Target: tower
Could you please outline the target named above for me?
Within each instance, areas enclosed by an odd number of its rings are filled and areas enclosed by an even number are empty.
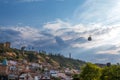
[[[71,53],[69,53],[69,58],[71,58]]]
[[[5,46],[3,47],[10,48],[11,44],[10,42],[5,42],[4,45]]]

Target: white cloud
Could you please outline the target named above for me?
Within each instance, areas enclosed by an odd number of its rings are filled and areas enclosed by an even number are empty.
[[[48,29],[55,31],[60,29],[69,28],[70,26],[70,24],[66,22],[59,19],[58,19],[55,21],[46,23],[43,27],[43,28]]]
[[[44,35],[41,35],[39,30],[34,28],[29,27],[31,26],[26,26],[24,27],[11,27],[11,29],[17,31],[21,33],[21,38],[24,39],[32,39],[37,40]]]
[[[119,51],[120,51],[120,47],[119,49],[112,50],[100,51],[96,54],[120,54]]]
[[[104,45],[108,46],[106,45],[119,45],[120,41],[120,37],[119,39],[120,35],[119,37],[120,31],[119,33],[120,29],[120,28],[116,26],[117,27],[108,27],[107,29],[101,26],[101,28],[95,29],[94,29],[92,33],[91,31],[93,41],[81,44],[83,43],[80,44],[78,43],[72,45],[73,47],[77,47],[92,48],[99,47]],[[104,30],[105,33],[103,33]],[[84,33],[83,35],[85,35]],[[100,33],[102,34],[99,34]]]
[[[57,21],[46,23],[43,27],[43,29],[39,29],[41,30],[29,26],[21,27],[7,27],[9,28],[3,27],[5,29],[11,29],[20,33],[20,37],[18,39],[21,41],[14,41],[14,44],[19,45],[21,43],[28,45],[36,46],[37,44],[37,47],[41,47],[41,49],[48,48],[52,48],[52,50],[57,48],[57,51],[62,49],[63,52],[67,50],[69,47],[69,51],[71,52],[73,51],[77,54],[74,54],[74,56],[79,55],[83,55],[77,53],[89,53],[89,51],[93,51],[92,55],[93,54],[113,54],[115,55],[120,53],[118,53],[120,49],[115,49],[111,50],[108,48],[112,47],[109,45],[112,45],[118,47],[119,47],[120,39],[120,35],[119,37],[120,31],[119,33],[120,29],[119,24],[115,25],[108,26],[100,24],[90,24],[92,25],[76,24],[74,25],[68,22],[67,22],[60,20],[55,20]],[[61,38],[66,45],[65,47],[61,48],[62,47],[57,44],[59,43],[56,43],[55,36],[57,36]],[[92,35],[92,41],[87,41],[87,39],[89,35]],[[23,40],[20,40],[21,39]]]
[[[38,47],[40,44],[41,46],[45,45],[46,43],[48,43],[49,46],[49,43],[54,43],[54,40],[52,39],[53,37],[49,37],[49,35],[46,34],[46,35],[45,34],[41,32],[41,30],[29,26],[25,26],[23,27],[23,26],[17,26],[17,27],[1,27],[1,30],[3,30],[2,35],[0,35],[0,37],[4,37],[4,41],[11,41],[14,47],[23,46],[24,45],[24,46],[32,45],[32,46],[36,46],[36,44],[34,42],[38,42],[39,44],[38,44]],[[44,42],[45,41],[48,40],[49,41],[49,43],[48,42]],[[44,42],[44,43],[41,43],[41,42]],[[13,33],[13,32],[15,32]],[[9,31],[8,31],[9,30]],[[4,34],[3,33],[4,33]],[[11,33],[12,33],[12,34]],[[14,34],[15,33],[15,34]],[[16,33],[17,33],[17,34]],[[18,33],[19,33],[19,34]],[[11,34],[11,35],[10,34]],[[7,37],[8,36],[8,37]]]
[[[82,48],[80,47],[88,48],[92,48],[99,47],[104,45],[108,46],[106,45],[118,45],[119,42],[120,44],[120,40],[119,36],[120,32],[119,33],[120,29],[119,27],[120,25],[114,25],[108,26],[100,24],[95,24],[87,25],[79,24],[73,25],[67,22],[65,22],[61,20],[58,20],[52,23],[48,23],[44,25],[44,29],[46,30],[50,30],[49,33],[55,36],[59,36],[63,38],[65,40],[69,40],[74,39],[74,40],[78,38],[83,37],[87,40],[88,36],[91,35],[93,39],[93,41],[84,43],[75,43],[70,45],[73,47],[77,47]]]
[[[75,10],[74,15],[75,19],[77,19],[77,20],[82,22],[83,23],[97,23],[108,24],[112,24],[119,23],[120,19],[120,14],[119,16],[120,12],[120,9],[119,11],[120,5],[119,6],[120,2],[119,0],[86,0],[86,1],[81,7],[81,5]]]

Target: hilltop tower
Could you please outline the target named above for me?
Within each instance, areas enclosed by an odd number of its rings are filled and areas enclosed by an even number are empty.
[[[10,42],[6,42],[4,43],[0,43],[0,45],[1,47],[10,48],[11,44]]]
[[[3,47],[10,48],[11,44],[10,42],[5,42],[4,45],[5,46]]]
[[[71,53],[69,53],[69,58],[71,58]]]

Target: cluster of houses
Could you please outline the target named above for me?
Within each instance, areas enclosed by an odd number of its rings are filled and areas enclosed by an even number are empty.
[[[7,78],[3,80],[34,80],[34,78],[36,78],[37,75],[39,78],[40,74],[39,71],[42,67],[42,66],[36,63],[29,63],[26,61],[25,60],[21,61],[15,61],[11,60],[7,61],[5,58],[2,63],[0,65],[0,77],[1,79],[0,80],[3,78]]]
[[[50,69],[45,65],[43,65],[39,63],[35,63],[31,62],[31,63],[26,61],[26,60],[17,61],[4,59],[2,63],[0,63],[0,80],[52,80],[51,77],[58,77],[64,80],[71,80],[71,76],[69,76],[69,74],[74,73],[80,73],[76,70],[69,70],[69,68],[67,68],[63,71],[58,70]]]
[[[68,68],[64,68],[66,69],[61,70],[57,68],[55,67],[57,66],[53,66],[48,63],[32,62],[28,62],[28,61],[24,59],[25,60],[10,60],[4,59],[2,63],[0,63],[0,80],[52,80],[51,77],[54,77],[61,78],[61,80],[72,80],[71,78],[71,74],[76,74],[80,72],[78,71],[73,69],[71,70]],[[2,46],[6,48],[10,48],[11,44],[10,42],[6,42],[4,43],[0,43],[0,46]]]

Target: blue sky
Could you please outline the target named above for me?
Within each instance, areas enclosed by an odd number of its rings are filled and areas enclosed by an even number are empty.
[[[72,17],[75,9],[81,4],[82,4],[84,0],[83,1],[81,0],[75,0],[77,1],[69,0],[2,0],[0,4],[0,14],[1,12],[0,18],[1,16],[0,23],[2,25],[15,25],[20,24],[20,23],[24,25],[28,25],[32,26],[39,27],[45,23],[53,21],[57,19],[58,18],[65,20],[66,20]]]
[[[84,60],[89,62],[100,63],[105,63],[110,62],[115,63],[120,62],[120,58],[119,60],[120,54],[120,23],[120,2],[119,0],[113,1],[115,0],[0,0],[0,34],[1,42],[9,41],[12,43],[12,47],[16,47],[19,48],[22,46],[26,46],[26,50],[34,46],[34,50],[45,50],[49,52],[58,53],[60,53],[67,57],[71,52],[73,58]],[[87,41],[87,39],[89,35],[91,35],[93,40],[91,41]]]

